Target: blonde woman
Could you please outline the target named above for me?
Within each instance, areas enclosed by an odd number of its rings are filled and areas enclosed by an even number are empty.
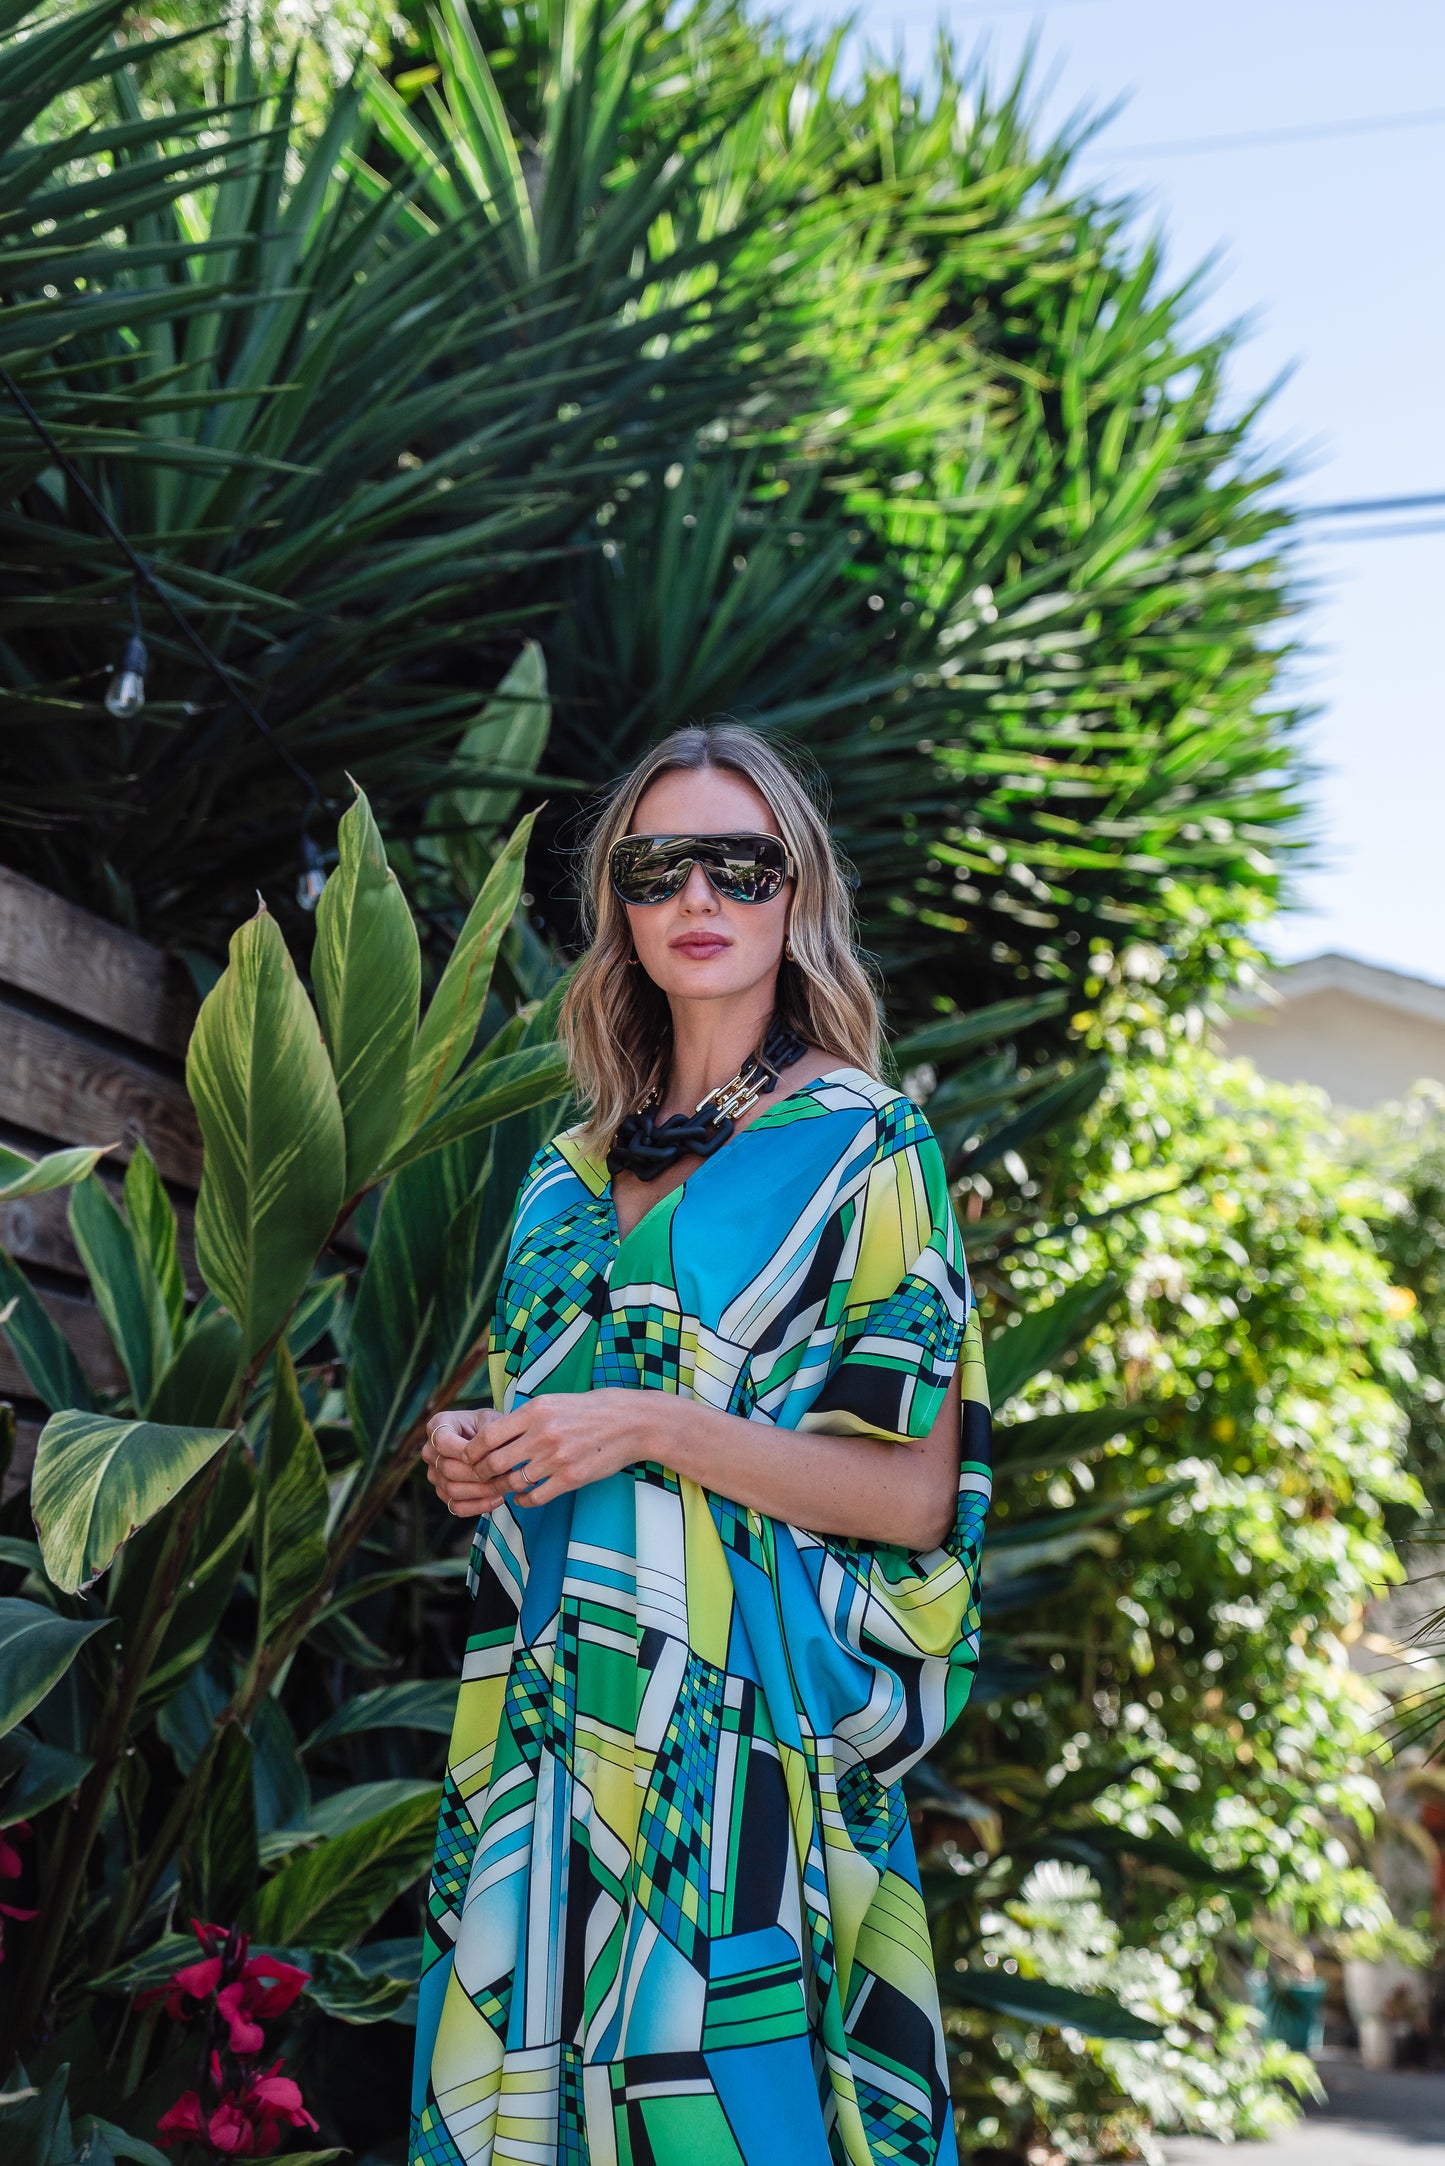
[[[475,1599],[432,1878],[413,2105],[413,2161],[579,2166],[952,2166],[956,2152],[936,1983],[900,1778],[963,1706],[976,1654],[975,1572],[987,1491],[987,1415],[971,1300],[938,1146],[912,1102],[880,1081],[877,1006],[851,943],[847,889],[818,807],[768,741],[733,724],[680,731],[656,746],[612,794],[585,856],[590,936],[561,1017],[583,1120],[540,1151],[522,1188],[492,1335],[492,1411],[438,1415],[426,1451],[431,1481],[454,1513],[480,1519],[471,1562]]]

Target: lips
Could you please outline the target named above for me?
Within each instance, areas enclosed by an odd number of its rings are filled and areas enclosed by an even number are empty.
[[[727,939],[711,934],[699,932],[681,937],[670,943],[673,952],[696,959],[705,959],[721,953],[732,944]]]

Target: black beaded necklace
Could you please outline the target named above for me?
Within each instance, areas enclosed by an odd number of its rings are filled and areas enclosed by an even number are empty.
[[[658,1125],[655,1109],[661,1087],[656,1085],[646,1101],[619,1125],[606,1161],[610,1175],[629,1171],[645,1182],[654,1179],[688,1153],[706,1160],[734,1134],[736,1116],[775,1088],[780,1072],[797,1061],[808,1046],[787,1024],[774,1020],[760,1049],[749,1055],[733,1078],[705,1095],[692,1115],[675,1115]]]

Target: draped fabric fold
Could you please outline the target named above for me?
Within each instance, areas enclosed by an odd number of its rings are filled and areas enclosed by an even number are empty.
[[[604,1386],[665,1390],[777,1427],[909,1441],[927,1434],[949,1389],[962,1392],[964,1444],[956,1521],[946,1544],[927,1555],[816,1534],[744,1507],[649,1460],[530,1512],[503,1507],[479,1524],[471,1562],[474,1605],[432,1875],[413,2102],[413,2161],[536,2166],[770,2166],[779,2151],[816,2166],[950,2166],[956,2157],[937,1992],[900,1776],[939,1739],[965,1702],[977,1657],[977,1567],[988,1495],[987,1404],[977,1323],[936,1141],[915,1106],[856,1070],[841,1069],[778,1100],[620,1240],[606,1172],[566,1134],[540,1152],[522,1189],[492,1337],[495,1403]]]

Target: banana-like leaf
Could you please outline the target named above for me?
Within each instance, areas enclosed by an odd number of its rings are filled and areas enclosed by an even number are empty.
[[[129,1537],[161,1511],[227,1442],[233,1432],[225,1428],[169,1426],[73,1410],[54,1414],[41,1432],[32,1479],[32,1507],[47,1572],[53,1584],[67,1593],[83,1592],[101,1577]]]
[[[138,1250],[148,1261],[158,1287],[173,1343],[178,1342],[184,1324],[186,1299],[184,1278],[179,1253],[176,1215],[152,1157],[142,1140],[136,1144],[124,1177],[123,1190],[126,1218]]]
[[[308,1738],[303,1749],[308,1752],[343,1737],[381,1729],[412,1729],[449,1737],[455,1716],[459,1681],[453,1678],[417,1680],[379,1688],[344,1701]]]
[[[68,1212],[71,1235],[87,1271],[94,1299],[124,1365],[137,1413],[148,1414],[155,1387],[172,1358],[172,1329],[166,1301],[148,1255],[100,1179],[93,1175],[74,1188]]]
[[[339,824],[339,864],[328,880],[317,907],[317,935],[312,966],[318,1012],[337,1085],[346,1137],[345,1194],[356,1195],[380,1163],[396,1135],[418,1021],[421,981],[420,947],[414,922],[364,795],[361,791]]]
[[[236,1722],[226,1723],[195,1809],[187,1824],[178,1860],[181,1915],[229,1921],[238,1917],[254,1890],[260,1872],[253,1784],[251,1740]]]
[[[949,1016],[906,1033],[892,1044],[893,1057],[901,1068],[924,1062],[951,1061],[977,1047],[1015,1038],[1039,1023],[1057,1016],[1067,1004],[1067,994],[1059,992],[994,1003],[970,1013]]]
[[[85,1179],[108,1147],[67,1149],[48,1154],[39,1160],[32,1160],[4,1146],[0,1146],[0,1203],[27,1196],[49,1192]]]
[[[0,1249],[0,1323],[35,1395],[54,1413],[66,1408],[89,1408],[94,1404],[90,1385],[70,1345],[46,1311],[28,1281],[4,1251]]]
[[[107,1620],[81,1621],[61,1617],[47,1607],[20,1597],[0,1597],[0,1736],[8,1735],[63,1677],[86,1641],[107,1627]]]
[[[206,1147],[196,1218],[197,1253],[206,1281],[239,1320],[246,1360],[274,1340],[303,1290],[344,1199],[346,1144],[341,1105],[320,1030],[275,921],[263,910],[232,937],[228,968],[201,1008],[187,1060],[187,1079]]]
[[[1033,1378],[1051,1369],[1101,1318],[1119,1293],[1119,1279],[1107,1274],[1098,1280],[1078,1284],[1050,1303],[1035,1307],[1008,1328],[993,1331],[988,1343],[987,1367],[992,1401],[998,1410]]]
[[[406,1078],[400,1133],[406,1140],[437,1112],[448,1087],[470,1052],[489,988],[498,948],[515,911],[521,891],[526,851],[536,815],[528,815],[518,824],[492,868],[465,921],[419,1029]],[[387,1170],[407,1161],[405,1141],[400,1152],[394,1153]]]
[[[963,1153],[949,1170],[957,1175],[990,1166],[1038,1135],[1080,1120],[1101,1094],[1110,1072],[1108,1060],[1100,1056],[1082,1062],[1074,1072],[1031,1098],[1015,1115],[990,1132],[975,1146]]]
[[[0,1742],[0,1829],[31,1817],[74,1792],[95,1764],[90,1757],[50,1745],[26,1732],[13,1728]]]
[[[244,1563],[254,1517],[256,1482],[252,1461],[239,1440],[235,1440],[199,1522],[187,1568],[138,1702],[138,1713],[166,1705],[199,1667],[215,1639]],[[165,1519],[155,1519],[135,1537],[120,1558],[118,1578],[125,1609],[132,1609],[146,1573],[159,1567],[167,1530]],[[113,1615],[123,1606],[112,1596],[107,1606]]]
[[[1163,2036],[1162,2027],[1129,2011],[1113,1997],[1050,1984],[1041,1979],[1010,1974],[998,1969],[973,1966],[942,1971],[939,1988],[945,2005],[979,2008],[1030,2024],[1073,2029],[1091,2037],[1145,2041]]]
[[[313,1847],[293,1854],[275,1875],[262,1885],[249,1907],[246,1923],[256,1938],[270,1944],[289,1943],[346,1950],[355,1945],[397,1897],[416,1884],[430,1866],[440,1794],[439,1785],[428,1785]]]
[[[472,774],[497,773],[512,777],[534,773],[545,748],[551,717],[543,652],[537,641],[528,639],[475,724],[464,733],[456,748],[455,766]],[[515,780],[490,786],[468,786],[441,794],[429,808],[428,829],[437,833],[457,876],[469,894],[481,886],[489,860],[486,840],[514,813],[521,791]]]
[[[1096,1454],[1115,1437],[1144,1425],[1159,1413],[1157,1405],[1137,1403],[1121,1407],[1105,1407],[1038,1417],[1001,1426],[996,1435],[995,1480],[1017,1479]]]
[[[223,1423],[231,1409],[241,1368],[242,1346],[240,1327],[228,1310],[217,1308],[196,1316],[156,1388],[150,1410],[153,1420],[170,1425]]]
[[[258,1650],[324,1581],[329,1563],[325,1535],[330,1492],[321,1455],[303,1407],[291,1355],[283,1345],[277,1352],[270,1421],[260,1481],[259,1520],[256,1547],[259,1609],[257,1639]]]
[[[387,1171],[397,1171],[444,1147],[517,1114],[554,1100],[567,1091],[570,1077],[564,1053],[558,1044],[524,1048],[498,1059],[474,1064],[453,1088],[437,1113],[395,1149]]]

